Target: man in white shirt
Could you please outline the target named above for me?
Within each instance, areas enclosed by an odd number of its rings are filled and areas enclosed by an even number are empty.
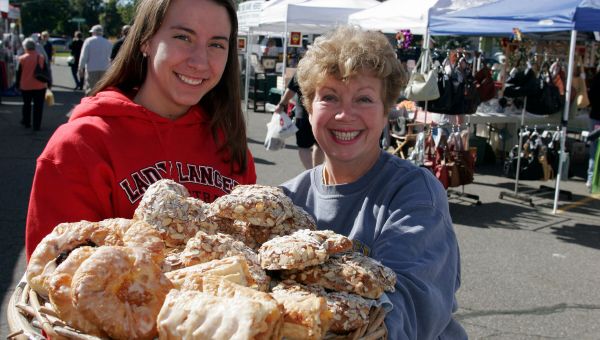
[[[110,57],[112,49],[112,43],[103,37],[103,27],[100,25],[94,25],[89,32],[93,35],[84,41],[81,52],[79,63],[79,76],[81,77],[85,76],[84,90],[86,95],[89,94],[96,84],[101,78],[110,65]]]

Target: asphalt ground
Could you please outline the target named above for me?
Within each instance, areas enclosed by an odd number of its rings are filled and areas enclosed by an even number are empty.
[[[576,176],[561,182],[560,188],[573,194],[571,200],[561,197],[557,214],[552,214],[553,192],[535,192],[542,186],[554,188],[555,181],[521,181],[518,193],[529,198],[533,204],[508,197],[499,198],[500,193],[514,193],[514,180],[500,176],[502,167],[500,163],[477,167],[474,183],[458,188],[458,192],[479,196],[480,204],[469,198],[452,194],[449,198],[451,212],[461,251],[462,267],[462,286],[457,296],[460,307],[455,316],[465,327],[471,339],[600,339],[600,200],[600,196],[588,194],[582,178],[585,164],[577,164]],[[83,94],[72,90],[74,84],[65,60],[59,59],[53,66],[55,81],[54,92],[57,105],[45,109],[41,132],[34,133],[19,124],[21,104],[21,97],[3,97],[0,106],[0,174],[0,255],[0,295],[3,299],[0,315],[0,337],[5,338],[10,333],[6,320],[7,303],[16,283],[22,278],[25,267],[24,252],[24,225],[35,162],[55,128],[67,120],[65,114],[79,101]],[[264,150],[263,141],[270,114],[249,111],[248,116],[248,144],[255,158],[259,184],[277,185],[303,171],[292,137],[285,149],[274,152]]]

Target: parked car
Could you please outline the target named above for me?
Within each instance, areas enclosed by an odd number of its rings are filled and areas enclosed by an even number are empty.
[[[49,40],[53,47],[55,53],[58,52],[68,52],[70,51],[68,45],[69,45],[69,41],[67,39],[59,37],[50,37]]]

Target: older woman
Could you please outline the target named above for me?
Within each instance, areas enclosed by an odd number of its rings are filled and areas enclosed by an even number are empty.
[[[457,306],[455,294],[460,284],[460,263],[458,246],[449,211],[446,193],[440,182],[429,171],[382,151],[379,146],[379,139],[387,120],[387,113],[396,100],[407,77],[401,70],[392,46],[382,34],[345,26],[318,38],[297,67],[298,77],[316,140],[325,153],[325,163],[303,173],[281,186],[295,203],[315,216],[319,229],[331,229],[353,239],[355,249],[381,262],[394,270],[397,275],[396,291],[387,296],[393,304],[393,310],[385,317],[390,339],[467,339],[463,327],[451,317]]]

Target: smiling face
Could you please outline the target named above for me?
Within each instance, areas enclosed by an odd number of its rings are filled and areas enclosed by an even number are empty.
[[[384,113],[384,104],[382,100],[382,79],[364,73],[360,73],[347,81],[343,81],[330,77],[326,78],[322,85],[318,86],[312,104],[312,111],[310,118],[316,140],[326,155],[328,171],[333,172],[334,176],[345,176],[347,183],[358,178],[347,178],[349,176],[361,176],[369,170],[379,157],[380,152],[379,141],[387,119]]]
[[[209,0],[173,0],[161,26],[154,36],[142,45],[142,52],[147,54],[148,73],[135,99],[137,103],[162,116],[173,119],[180,117],[193,105],[197,104],[204,95],[217,85],[221,78],[227,62],[231,24],[229,17],[225,8]]]

